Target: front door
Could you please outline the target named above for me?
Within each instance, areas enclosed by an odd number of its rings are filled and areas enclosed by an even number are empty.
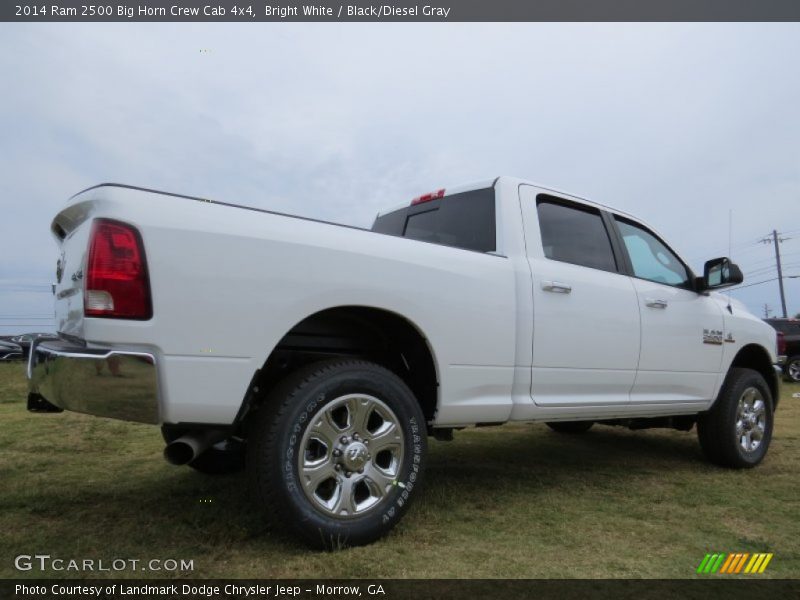
[[[720,305],[709,296],[697,293],[692,289],[692,276],[690,271],[670,248],[643,225],[621,217],[614,217],[630,261],[641,317],[641,349],[638,371],[631,395],[632,403],[661,403],[690,402],[711,399],[721,367],[724,319]]]

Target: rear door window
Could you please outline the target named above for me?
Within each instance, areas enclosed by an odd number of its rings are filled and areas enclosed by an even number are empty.
[[[543,249],[545,256],[550,259],[607,271],[616,272],[617,266],[610,239],[600,212],[593,208],[558,200],[541,194],[537,199],[537,210]]]

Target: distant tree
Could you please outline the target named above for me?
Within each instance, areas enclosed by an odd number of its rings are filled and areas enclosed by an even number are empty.
[[[800,319],[800,312],[798,312],[794,317],[794,318],[799,319]]]

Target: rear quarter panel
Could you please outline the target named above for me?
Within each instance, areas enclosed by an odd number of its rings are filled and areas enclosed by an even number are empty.
[[[98,187],[76,197],[71,206],[80,206],[85,221],[67,242],[68,264],[84,263],[90,218],[109,217],[137,226],[143,238],[150,274],[154,316],[149,322],[75,317],[83,299],[79,290],[58,302],[65,329],[95,344],[112,344],[151,351],[158,357],[162,393],[160,418],[165,422],[229,423],[234,419],[252,377],[284,334],[301,320],[321,310],[338,306],[369,306],[398,313],[413,323],[426,337],[434,355],[440,383],[439,423],[504,421],[510,412],[515,355],[515,277],[510,259],[305,220],[126,188]]]

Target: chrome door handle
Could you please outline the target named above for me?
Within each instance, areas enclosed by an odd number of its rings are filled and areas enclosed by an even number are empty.
[[[646,301],[646,306],[654,308],[665,309],[668,305],[667,301],[660,299],[652,299],[648,298]]]
[[[567,294],[572,291],[572,287],[567,284],[555,281],[541,281],[541,289],[545,291]]]

